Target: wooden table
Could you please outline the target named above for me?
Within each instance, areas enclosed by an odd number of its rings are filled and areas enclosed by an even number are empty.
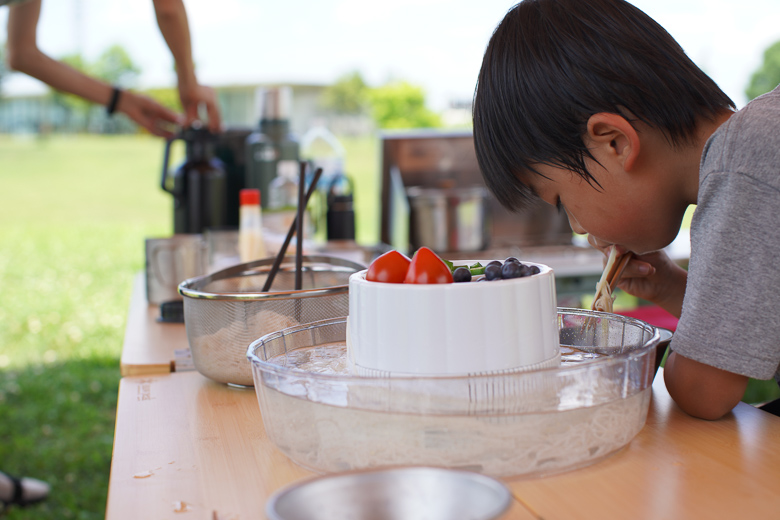
[[[189,348],[184,323],[161,323],[157,321],[160,313],[159,306],[147,304],[144,273],[139,273],[134,280],[120,364],[121,376],[160,374],[167,374],[175,369],[175,351]]]
[[[277,450],[265,434],[255,392],[214,383],[196,372],[170,372],[174,350],[188,347],[184,325],[157,323],[158,307],[146,305],[142,277],[135,284],[122,357],[122,379],[120,386],[106,518],[110,520],[163,519],[241,520],[262,519],[266,501],[273,492],[297,480],[313,476]],[[659,372],[653,386],[653,394],[646,426],[628,446],[606,459],[588,467],[547,478],[506,480],[515,499],[503,520],[549,519],[662,519],[777,518],[780,507],[780,419],[741,402],[725,419],[711,422],[691,418],[679,410],[669,397]]]
[[[288,484],[313,475],[280,453],[266,436],[254,390],[233,388],[212,382],[195,371],[123,378],[120,385],[114,446],[106,516],[108,520],[178,518],[177,510],[187,509],[182,518],[212,520],[216,518],[240,520],[264,518],[263,509],[269,495]],[[589,467],[546,478],[507,480],[515,499],[504,520],[579,519],[776,518],[780,509],[780,419],[742,403],[721,421],[709,422],[688,417],[671,401],[659,373],[653,386],[653,396],[646,426],[628,446],[612,456]]]

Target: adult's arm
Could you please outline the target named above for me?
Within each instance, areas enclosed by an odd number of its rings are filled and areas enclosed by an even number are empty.
[[[158,26],[172,54],[176,67],[179,93],[185,116],[185,125],[199,119],[198,109],[200,104],[204,104],[207,112],[209,128],[213,131],[218,131],[222,125],[215,92],[211,88],[199,84],[196,76],[192,54],[191,35],[185,7],[182,0],[153,0]]]
[[[94,103],[106,105],[111,101],[114,86],[83,73],[62,62],[53,59],[41,51],[37,45],[37,28],[41,7],[41,0],[30,0],[25,2],[11,5],[9,9],[7,39],[7,61],[10,69],[27,74],[49,85],[54,89],[76,95]],[[155,135],[169,136],[170,132],[163,128],[163,123],[178,123],[179,119],[176,113],[166,108],[147,97],[128,91],[122,91],[115,111],[123,113]]]

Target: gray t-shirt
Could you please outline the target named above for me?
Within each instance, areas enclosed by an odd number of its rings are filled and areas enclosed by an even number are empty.
[[[731,372],[759,379],[780,379],[780,86],[772,92],[758,98],[736,113],[713,134],[705,146],[701,161],[697,207],[691,226],[691,254],[686,292],[680,321],[671,346],[673,350],[688,358]]]

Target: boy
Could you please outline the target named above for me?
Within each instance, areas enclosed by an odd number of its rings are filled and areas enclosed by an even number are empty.
[[[721,418],[741,400],[749,378],[780,380],[780,318],[780,275],[777,268],[780,251],[780,87],[736,113],[732,102],[688,57],[668,33],[640,10],[621,0],[525,0],[511,9],[496,29],[485,52],[474,101],[474,137],[477,157],[487,185],[505,207],[516,209],[538,198],[566,212],[574,232],[588,233],[590,243],[604,251],[613,245],[636,254],[626,269],[620,289],[665,308],[680,319],[663,375],[672,398],[690,415],[707,419]],[[661,250],[676,237],[687,205],[698,204],[691,227],[691,255],[688,272],[677,266]]]

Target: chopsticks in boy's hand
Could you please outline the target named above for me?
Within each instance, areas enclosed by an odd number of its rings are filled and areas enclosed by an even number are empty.
[[[633,256],[633,253],[629,252],[619,256],[614,245],[610,252],[606,266],[597,287],[593,302],[590,309],[611,312],[612,294],[619,283],[626,266]]]

